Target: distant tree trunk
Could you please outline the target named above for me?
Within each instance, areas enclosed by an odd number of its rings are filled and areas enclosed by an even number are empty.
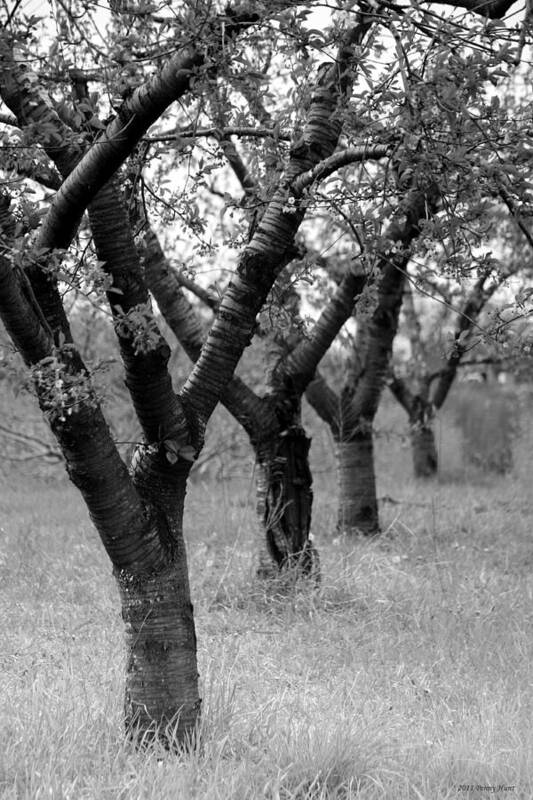
[[[418,423],[410,426],[410,436],[412,449],[413,467],[415,477],[422,478],[432,478],[437,474],[438,468],[438,457],[433,428],[429,425],[420,426]]]
[[[309,463],[310,440],[301,426],[295,425],[260,443],[255,447],[257,459],[257,509],[266,538],[267,552],[261,552],[258,574],[266,578],[274,572],[287,567],[296,567],[304,575],[318,574],[318,555],[311,543],[310,534],[313,495],[312,490],[312,479]]]
[[[339,492],[337,530],[341,533],[361,533],[365,535],[374,535],[379,533],[379,522],[374,463],[373,434],[371,424],[362,424],[349,439],[336,442],[336,451]]]
[[[432,478],[437,474],[438,468],[438,456],[433,428],[430,417],[429,420],[425,413],[421,415],[415,415],[410,417],[409,424],[409,428],[412,453],[414,476],[418,478]]]
[[[409,423],[409,433],[414,475],[418,478],[431,478],[436,475],[438,468],[438,456],[433,427],[434,406],[429,400],[429,381],[425,379],[419,380],[423,388],[417,393],[412,392],[404,379],[393,374],[388,384],[391,391],[408,415]]]
[[[409,427],[414,475],[418,478],[431,478],[436,475],[438,468],[438,456],[433,427],[434,405],[428,400],[429,384],[422,393],[412,394],[406,390],[402,401],[409,417]]]

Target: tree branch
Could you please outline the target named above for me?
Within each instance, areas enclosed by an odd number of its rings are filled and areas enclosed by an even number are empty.
[[[81,156],[82,150],[72,130],[63,123],[54,109],[48,96],[42,89],[38,89],[32,71],[20,61],[15,60],[12,50],[7,41],[0,37],[0,93],[3,100],[16,116],[18,126],[24,129],[31,125],[32,136],[54,162],[63,175],[67,175]],[[26,272],[39,305],[54,336],[54,340],[57,346],[63,341],[72,343],[72,335],[55,279],[51,271],[42,269],[41,262],[43,251],[48,248],[42,246],[40,234],[35,247],[38,255],[33,259],[29,253]]]
[[[454,335],[454,344],[439,375],[431,380],[439,380],[432,392],[431,400],[436,409],[440,409],[447,398],[463,356],[468,348],[467,340],[483,308],[505,278],[503,275],[486,288],[485,283],[488,277],[487,272],[478,279],[458,315]]]
[[[11,248],[10,236],[15,227],[15,221],[9,210],[11,198],[4,190],[0,195],[0,262],[0,314],[8,333],[28,366],[35,364],[52,354],[53,340],[50,329],[43,318],[28,280],[23,270],[15,268],[10,262],[6,254]]]
[[[200,355],[204,339],[203,328],[194,309],[181,290],[179,273],[171,267],[163,252],[158,239],[153,230],[148,225],[144,236],[145,248],[145,273],[147,284],[155,299],[167,323],[191,360],[195,362]],[[268,404],[255,394],[240,378],[233,376],[221,396],[221,401],[238,422],[242,425],[253,442],[259,432],[278,424]]]
[[[405,380],[396,375],[391,368],[390,377],[387,384],[392,394],[408,414],[410,417],[414,404],[414,397],[409,389]]]
[[[452,6],[456,8],[461,8],[479,15],[488,17],[491,19],[502,19],[510,8],[518,1],[516,0],[435,0],[436,4]]]
[[[347,380],[342,395],[342,425],[347,430],[356,429],[364,419],[373,419],[388,373],[393,340],[396,334],[406,275],[405,268],[411,256],[412,242],[419,236],[421,223],[435,214],[440,196],[438,186],[434,183],[426,188],[418,188],[413,182],[404,203],[400,209],[400,217],[393,218],[381,240],[385,243],[383,251],[377,253],[375,268],[380,277],[378,288],[376,306],[368,322],[360,330],[367,337],[363,364],[359,378],[353,386],[353,381]],[[401,248],[391,249],[391,243],[401,244]]]
[[[147,525],[143,507],[113,441],[94,390],[80,356],[71,345],[62,349],[55,348],[52,337],[43,326],[24,288],[20,275],[0,251],[0,315],[8,332],[27,365],[31,367],[39,403],[61,448],[71,480],[80,489],[111,560],[117,569],[127,568],[134,572],[139,569],[157,569],[164,563],[165,557],[156,524]],[[9,224],[8,212],[9,198],[4,194],[0,203],[0,223],[4,232]],[[116,536],[119,530],[127,530],[127,537]]]
[[[334,435],[338,435],[339,429],[339,397],[329,385],[318,370],[306,389],[305,394],[308,401],[318,415],[329,427]]]
[[[340,284],[320,315],[308,337],[304,338],[297,344],[283,361],[278,368],[285,382],[289,382],[298,393],[302,394],[311,380],[320,361],[328,350],[344,324],[353,313],[356,300],[362,293],[367,283],[368,277],[359,265],[350,265]]]
[[[149,295],[144,282],[138,252],[135,244],[127,210],[123,202],[116,179],[111,179],[98,193],[89,206],[89,218],[97,255],[105,271],[112,279],[112,284],[106,293],[115,323],[115,329],[126,374],[126,381],[138,418],[148,442],[159,442],[166,432],[172,430],[174,435],[188,443],[188,424],[180,402],[174,393],[168,367],[170,350],[153,317]]]
[[[217,312],[220,304],[220,299],[211,292],[201,286],[191,279],[186,277],[181,270],[175,267],[172,267],[176,280],[180,287],[185,288],[197,297],[203,303],[208,307],[215,312]]]
[[[125,160],[148,129],[170,105],[189,91],[193,80],[199,69],[211,58],[214,64],[217,53],[240,32],[261,19],[256,12],[244,8],[242,12],[229,8],[225,13],[214,18],[212,36],[207,48],[192,45],[170,59],[160,71],[139,87],[123,102],[117,114],[72,171],[55,197],[43,222],[38,245],[44,249],[66,248],[72,241],[84,211],[99,189],[106,183]]]
[[[342,125],[342,118],[338,110],[339,103],[344,103],[353,75],[352,60],[354,46],[361,44],[372,23],[372,18],[361,17],[360,23],[348,32],[341,46],[336,64],[322,68],[311,101],[302,137],[292,145],[289,162],[281,181],[281,186],[275,192],[251,240],[241,255],[235,277],[224,294],[217,317],[208,335],[200,356],[183,390],[183,394],[205,419],[209,418],[224,387],[230,379],[237,363],[252,337],[256,317],[280,271],[294,257],[294,238],[305,213],[304,205],[296,201],[293,208],[288,207],[288,189],[295,179],[332,154],[337,144]]]
[[[167,131],[145,137],[143,141],[150,142],[174,142],[178,144],[184,144],[183,140],[200,138],[205,137],[211,137],[218,140],[233,136],[245,138],[271,138],[283,141],[290,141],[290,135],[285,133],[280,132],[277,128],[261,127],[235,126],[228,125],[219,128],[215,126],[203,128],[191,128],[177,129],[173,131]]]
[[[9,114],[0,113],[0,123],[12,127],[19,127],[18,122],[15,116],[7,115]]]
[[[304,189],[315,183],[328,177],[339,169],[350,164],[368,160],[378,160],[391,155],[392,149],[390,145],[368,144],[357,147],[346,149],[333,154],[328,158],[318,164],[312,169],[296,178],[291,185],[291,191],[297,198],[301,195]]]

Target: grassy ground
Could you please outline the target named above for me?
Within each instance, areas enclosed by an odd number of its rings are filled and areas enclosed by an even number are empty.
[[[253,486],[244,480],[235,494],[229,485],[191,487],[186,522],[197,623],[204,704],[203,749],[181,759],[157,752],[138,754],[123,744],[121,721],[123,655],[121,621],[110,567],[75,490],[66,484],[8,480],[0,497],[0,678],[0,796],[5,798],[146,799],[362,798],[360,799],[533,798],[533,600],[531,519],[533,514],[527,436],[518,443],[516,472],[505,478],[489,478],[462,470],[452,428],[439,431],[444,466],[440,480],[428,486],[417,484],[410,478],[409,454],[396,439],[380,438],[378,452],[384,535],[378,542],[342,541],[331,532],[335,513],[333,480],[322,456],[318,457],[314,533],[322,557],[323,579],[320,590],[280,587],[269,595],[254,579],[254,544],[258,534],[253,512]]]

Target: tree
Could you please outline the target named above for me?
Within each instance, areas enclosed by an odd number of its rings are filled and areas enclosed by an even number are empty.
[[[15,144],[7,133],[7,150],[23,149],[5,168],[46,186],[61,183],[54,195],[41,194],[35,203],[28,198],[26,179],[12,178],[11,193],[4,187],[0,204],[0,317],[30,371],[39,403],[62,452],[70,478],[79,489],[110,558],[119,587],[128,649],[125,712],[127,730],[138,739],[161,738],[165,743],[186,742],[194,733],[200,707],[196,658],[196,642],[183,535],[183,510],[188,474],[203,445],[206,426],[253,334],[256,318],[281,270],[298,254],[294,239],[309,206],[305,189],[327,172],[344,124],[350,117],[349,96],[357,66],[364,61],[362,43],[377,19],[370,12],[347,9],[349,24],[337,29],[337,57],[319,64],[308,56],[314,38],[303,25],[311,3],[238,4],[218,13],[211,3],[182,3],[171,18],[130,2],[111,2],[106,51],[93,43],[91,6],[74,0],[57,11],[58,45],[54,46],[42,20],[25,16],[14,2],[0,35],[0,95],[11,113],[2,120],[22,130]],[[233,62],[244,64],[249,93],[252,72],[248,49],[261,61],[272,42],[282,54],[293,50],[306,103],[286,113],[297,128],[275,183],[267,187],[263,213],[240,250],[235,273],[220,302],[218,313],[180,393],[174,393],[168,369],[169,349],[154,319],[124,195],[122,166],[154,123],[166,116],[173,102],[196,112],[220,74],[234,81]],[[100,269],[130,395],[145,440],[136,448],[128,468],[118,452],[101,409],[100,400],[73,337],[62,296],[64,284],[75,282],[85,257],[70,246],[88,224],[94,241],[95,271]],[[497,0],[481,7],[481,15],[499,18],[511,4]],[[102,91],[87,104],[85,82],[100,84]],[[384,16],[404,13],[384,6]]]
[[[431,184],[426,188],[412,185],[397,216],[401,218],[391,222],[383,238],[383,250],[375,254],[379,279],[374,307],[359,324],[350,366],[339,397],[320,376],[309,386],[306,396],[317,412],[329,425],[336,443],[339,483],[339,507],[337,527],[340,532],[360,531],[366,534],[375,534],[379,529],[374,468],[372,427],[389,366],[393,341],[396,332],[405,278],[405,268],[410,257],[411,241],[420,234],[422,223],[434,210],[438,196],[437,188]]]
[[[509,275],[501,269],[494,274],[490,269],[478,278],[464,299],[455,316],[455,326],[452,343],[441,357],[439,364],[435,369],[430,360],[430,341],[425,341],[410,289],[406,289],[405,316],[411,348],[410,371],[400,375],[398,369],[393,368],[388,385],[391,391],[408,415],[414,474],[420,478],[432,478],[438,471],[438,457],[433,428],[434,416],[443,406],[457,375],[465,354],[469,353],[482,338],[478,334],[478,320],[486,304]],[[448,308],[453,304],[449,297]]]
[[[261,221],[240,256],[238,266],[190,376],[178,396],[173,392],[167,367],[170,351],[153,320],[119,180],[111,177],[152,122],[176,99],[190,90],[195,72],[207,59],[209,76],[216,67],[222,41],[225,59],[231,58],[232,37],[258,23],[258,14],[229,12],[209,17],[211,28],[201,34],[204,48],[175,56],[123,101],[116,115],[91,146],[64,122],[25,59],[14,53],[11,35],[3,34],[1,95],[30,141],[38,141],[62,175],[63,180],[38,228],[34,246],[28,250],[23,231],[10,210],[10,196],[2,194],[1,219],[3,241],[0,288],[0,311],[5,327],[30,368],[41,407],[63,452],[70,478],[80,490],[112,562],[120,591],[129,655],[126,682],[126,726],[145,739],[155,735],[169,741],[173,725],[179,742],[192,734],[199,712],[195,636],[182,527],[183,507],[188,473],[202,446],[205,426],[252,334],[256,316],[282,267],[294,256],[294,237],[306,211],[298,193],[289,211],[286,207],[294,182],[334,152],[342,124],[338,111],[347,96],[353,72],[353,48],[371,25],[364,17],[345,34],[337,63],[322,69],[313,88],[301,136],[291,152],[279,187],[272,193]],[[114,319],[126,381],[146,442],[135,449],[129,473],[112,440],[88,372],[73,341],[57,284],[63,257],[87,205],[96,254],[108,279],[106,294]]]
[[[465,312],[468,318],[477,315],[478,309],[497,286],[486,286],[492,261],[486,216],[492,217],[496,203],[503,201],[516,217],[518,203],[528,207],[530,200],[526,176],[515,166],[524,162],[526,145],[516,137],[516,117],[498,101],[491,88],[495,73],[507,76],[508,59],[502,50],[477,48],[473,40],[466,50],[452,46],[452,40],[432,57],[420,52],[416,43],[409,50],[396,31],[405,98],[397,115],[397,127],[406,134],[390,161],[398,163],[398,190],[384,187],[373,173],[368,181],[375,197],[386,199],[381,205],[366,196],[371,215],[346,204],[340,210],[359,244],[361,257],[372,261],[381,275],[374,304],[366,316],[359,312],[357,333],[342,389],[337,392],[318,375],[307,391],[307,398],[330,427],[337,446],[339,482],[338,530],[375,534],[379,529],[373,456],[372,426],[382,390],[386,384],[409,261],[437,263],[435,271],[451,273],[466,280],[476,269],[481,278]],[[418,461],[423,446],[428,469],[435,456],[427,425],[428,408],[417,396],[409,406],[406,393],[402,394],[413,418],[412,432]],[[456,346],[438,388],[437,400],[444,399],[455,372],[469,324],[464,315],[458,329]],[[502,140],[510,143],[510,150],[497,146]],[[511,183],[514,195],[510,203],[508,194]]]

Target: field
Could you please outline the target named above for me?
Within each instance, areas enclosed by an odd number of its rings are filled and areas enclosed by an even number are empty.
[[[252,479],[191,484],[186,523],[196,615],[204,708],[200,749],[179,758],[156,750],[139,754],[124,743],[121,722],[123,654],[121,621],[110,567],[77,493],[62,477],[52,481],[6,477],[0,498],[0,599],[2,614],[0,653],[0,797],[123,800],[298,798],[414,799],[533,797],[533,627],[531,438],[525,425],[515,447],[515,471],[504,477],[469,471],[461,467],[457,430],[445,420],[438,428],[443,464],[438,481],[418,485],[410,476],[409,453],[395,436],[378,438],[378,470],[384,535],[376,542],[336,539],[334,481],[324,439],[316,435],[314,536],[322,558],[323,578],[320,588],[283,584],[268,590],[254,579],[256,528]]]

